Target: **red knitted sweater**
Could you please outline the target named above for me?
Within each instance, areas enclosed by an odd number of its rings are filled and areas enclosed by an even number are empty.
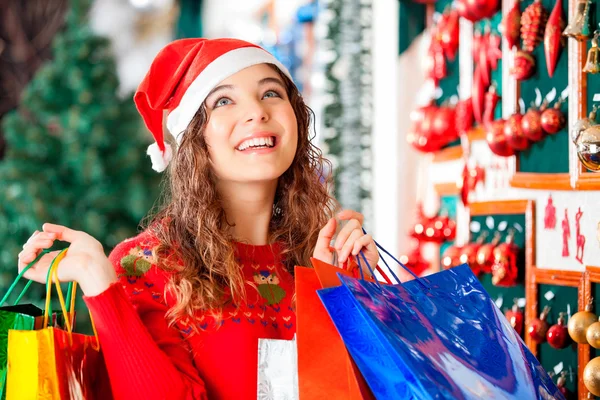
[[[109,256],[116,270],[120,280],[98,296],[84,297],[95,322],[108,370],[114,397],[120,399],[257,399],[257,354],[259,338],[292,339],[295,333],[295,314],[290,302],[294,293],[294,279],[285,269],[280,260],[280,249],[278,245],[254,246],[236,243],[236,253],[247,284],[246,304],[229,304],[224,310],[223,320],[217,330],[211,316],[199,314],[194,322],[205,330],[193,335],[189,322],[180,322],[169,328],[165,315],[176,299],[165,294],[164,287],[170,274],[155,266],[155,250],[158,242],[146,232],[118,245]]]

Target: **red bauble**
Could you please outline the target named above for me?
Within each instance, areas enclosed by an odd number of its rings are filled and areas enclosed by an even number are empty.
[[[506,311],[505,315],[507,319],[511,325],[515,330],[520,337],[523,332],[524,316],[523,312],[518,305],[518,299],[514,299],[514,304],[511,310]]]
[[[451,10],[444,13],[445,15],[443,26],[440,26],[439,38],[446,57],[452,62],[455,58],[459,44],[459,13],[455,10]]]
[[[505,122],[502,118],[494,121],[486,126],[486,140],[492,152],[498,156],[507,157],[514,155],[515,153],[514,149],[509,145],[504,132],[504,126]]]
[[[541,121],[541,114],[545,109],[544,103],[541,108],[542,109],[538,109],[534,106],[531,107],[523,117],[521,121],[521,126],[523,134],[526,138],[534,142],[541,140],[544,136],[544,132],[542,128]]]
[[[434,134],[432,124],[433,119],[438,108],[436,105],[431,104],[426,106],[425,106],[411,112],[410,117],[412,124],[407,136],[407,141],[416,149],[423,152],[433,152],[442,148],[445,143],[442,142],[440,137]]]
[[[528,140],[525,136],[522,130],[521,124],[522,114],[518,111],[508,118],[504,126],[504,133],[509,144],[514,150],[521,151],[526,150],[530,144]]]
[[[479,275],[481,271],[479,266],[476,261],[477,253],[481,246],[487,235],[487,231],[484,234],[480,235],[476,242],[469,243],[462,247],[460,253],[459,260],[461,264],[468,264],[471,269],[475,275]]]
[[[407,254],[400,256],[399,260],[416,275],[421,276],[428,268],[429,270],[430,264],[422,257],[420,244],[418,241],[412,251]]]
[[[550,134],[555,134],[562,130],[566,125],[566,118],[564,114],[560,109],[562,105],[560,99],[553,107],[546,110],[541,114],[541,124],[544,131]]]
[[[445,144],[449,143],[458,138],[455,121],[455,108],[446,106],[441,106],[435,113],[432,119],[432,136],[435,140]]]
[[[510,72],[513,77],[518,80],[526,80],[530,78],[534,75],[536,66],[535,58],[530,54],[526,52],[522,51],[518,51],[515,56],[514,61],[514,65],[511,69]]]
[[[560,315],[557,324],[551,326],[547,331],[546,338],[550,346],[557,349],[562,349],[566,347],[570,344],[571,340],[569,335],[568,330],[564,317],[565,313],[560,313]]]
[[[419,241],[425,239],[425,228],[430,222],[430,218],[424,214],[423,207],[421,203],[417,204],[416,218],[416,222],[414,226],[410,235]]]
[[[492,275],[492,283],[497,286],[502,287],[510,287],[517,284],[518,275],[517,256],[518,258],[519,248],[514,243],[514,233],[509,233],[505,243],[500,244],[494,248],[494,262],[491,269]]]
[[[460,259],[461,247],[455,245],[451,245],[444,251],[441,262],[443,269],[448,269],[456,266],[461,265]]]
[[[488,18],[494,15],[499,10],[500,4],[500,0],[456,0],[456,9],[460,15],[462,17],[472,22],[478,21],[484,18]]]
[[[483,119],[486,97],[486,87],[483,83],[481,76],[481,71],[482,67],[478,65],[475,68],[474,72],[472,89],[472,93],[471,97],[472,101],[473,112],[475,120],[480,124],[484,122]]]
[[[504,31],[504,35],[508,43],[509,49],[519,46],[520,35],[521,19],[520,0],[514,0],[513,5],[510,10],[505,16],[502,22],[503,27]]]
[[[474,122],[473,107],[471,98],[459,101],[456,106],[455,117],[455,126],[456,130],[459,135],[468,132],[472,127]]]
[[[484,273],[491,273],[491,269],[494,262],[493,250],[498,244],[501,238],[501,234],[498,232],[496,232],[493,239],[491,243],[487,243],[482,245],[477,252],[476,261],[480,269]]]
[[[539,318],[533,319],[528,326],[527,333],[532,340],[537,343],[541,343],[546,340],[546,336],[549,326],[546,320],[548,314],[550,310],[550,307],[546,306],[542,312]]]

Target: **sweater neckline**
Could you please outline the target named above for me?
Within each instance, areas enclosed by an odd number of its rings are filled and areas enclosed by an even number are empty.
[[[280,262],[281,244],[277,242],[271,244],[259,245],[254,245],[242,242],[234,241],[237,251],[237,256],[244,260],[259,262],[274,263]]]

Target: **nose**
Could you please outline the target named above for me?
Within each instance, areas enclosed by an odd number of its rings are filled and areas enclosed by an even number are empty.
[[[259,100],[255,100],[249,103],[246,117],[246,122],[265,122],[269,120],[269,114],[267,109],[264,103]]]

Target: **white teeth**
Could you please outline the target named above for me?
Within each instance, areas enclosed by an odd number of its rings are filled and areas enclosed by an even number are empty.
[[[274,145],[274,138],[272,137],[262,137],[264,138],[259,138],[249,139],[243,142],[242,143],[237,149],[241,151],[242,151],[250,147],[273,147]]]

